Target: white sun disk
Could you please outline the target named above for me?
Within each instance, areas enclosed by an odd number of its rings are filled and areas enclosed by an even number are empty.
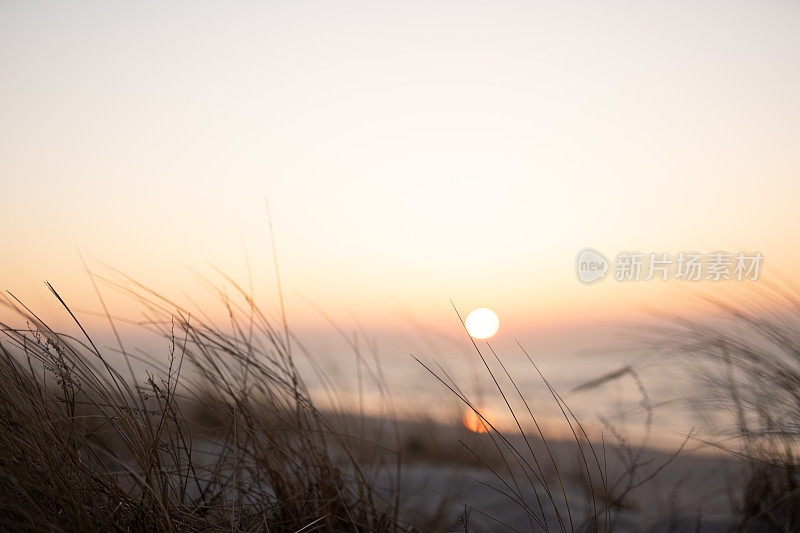
[[[467,331],[473,338],[484,339],[491,337],[498,331],[499,325],[499,320],[497,316],[491,309],[485,308],[478,308],[469,313],[466,319],[465,324]]]

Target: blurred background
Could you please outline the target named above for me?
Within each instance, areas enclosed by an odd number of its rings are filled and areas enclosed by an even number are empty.
[[[617,282],[580,283],[575,276],[575,255],[588,245],[613,258],[617,252],[760,251],[765,257],[761,272],[791,276],[800,261],[796,246],[800,121],[800,5],[791,1],[662,3],[580,2],[222,2],[78,2],[68,3],[4,2],[0,8],[0,179],[2,183],[2,285],[49,319],[68,323],[41,281],[48,279],[77,310],[100,311],[78,249],[94,271],[105,263],[178,300],[190,299],[213,318],[226,318],[194,273],[221,282],[215,267],[250,288],[270,316],[278,317],[277,287],[265,200],[268,196],[290,326],[332,375],[352,385],[356,370],[351,349],[329,321],[375,350],[401,404],[434,410],[428,396],[442,390],[408,354],[438,358],[469,384],[476,361],[450,301],[463,313],[488,306],[500,316],[500,332],[491,341],[529,391],[543,388],[515,341],[534,353],[546,374],[565,390],[638,359],[639,353],[618,347],[626,327],[651,320],[647,310],[693,313],[696,289],[735,295],[747,283]],[[138,317],[138,303],[106,289],[111,314]],[[628,383],[604,389],[603,406],[639,401]],[[684,381],[663,372],[646,382],[651,392],[675,392]],[[583,414],[600,408],[598,398],[570,397]],[[666,436],[690,426],[670,413]]]

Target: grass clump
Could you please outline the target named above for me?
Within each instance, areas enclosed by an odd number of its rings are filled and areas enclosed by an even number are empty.
[[[296,368],[287,329],[276,328],[243,291],[244,306],[222,296],[230,321],[229,333],[139,285],[126,290],[142,303],[151,319],[141,325],[164,338],[169,348],[160,360],[148,360],[143,373],[132,368],[142,366],[142,358],[126,350],[113,318],[107,320],[117,339],[117,350],[100,349],[55,290],[50,288],[80,332],[80,336],[58,332],[39,319],[36,314],[10,295],[4,303],[25,320],[24,328],[3,324],[0,356],[0,527],[29,530],[152,531],[395,531],[407,529],[400,521],[398,485],[377,487],[377,475],[399,483],[399,463],[390,464],[368,460],[370,443],[354,442],[342,420],[317,408]]]
[[[672,326],[656,331],[658,353],[675,356],[692,370],[703,385],[702,392],[692,398],[693,408],[702,415],[712,433],[707,442],[741,459],[746,467],[744,481],[736,480],[734,501],[743,529],[759,531],[800,531],[800,460],[798,455],[800,440],[800,291],[789,283],[779,284],[763,281],[762,285],[753,289],[745,298],[729,299],[713,296],[704,296],[712,311],[708,320],[671,317]]]

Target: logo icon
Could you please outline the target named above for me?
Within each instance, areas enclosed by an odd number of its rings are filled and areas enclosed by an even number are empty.
[[[577,274],[580,281],[584,283],[589,284],[604,278],[608,272],[609,264],[607,259],[597,251],[590,248],[586,248],[579,252],[576,262]]]

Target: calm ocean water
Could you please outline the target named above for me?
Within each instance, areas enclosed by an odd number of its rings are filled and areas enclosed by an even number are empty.
[[[316,367],[334,384],[336,403],[348,409],[373,414],[385,414],[389,404],[377,382],[385,383],[397,416],[413,418],[425,417],[444,422],[458,422],[470,409],[438,377],[469,400],[498,428],[515,432],[516,426],[506,401],[517,414],[525,429],[535,430],[521,395],[545,432],[554,437],[567,437],[569,431],[560,409],[542,378],[513,338],[503,338],[477,343],[482,359],[469,340],[416,335],[395,333],[358,342],[360,356],[356,356],[351,346],[332,336],[317,336],[304,345],[315,355]],[[562,331],[529,335],[519,340],[543,375],[594,437],[611,439],[608,422],[634,443],[645,439],[648,418],[650,420],[649,443],[654,446],[671,448],[698,423],[692,408],[691,398],[702,389],[686,366],[669,362],[649,352],[633,341],[620,341],[620,332],[614,329],[599,328],[586,332]],[[315,395],[323,405],[331,400],[309,362],[299,355],[299,364]],[[609,374],[617,374],[616,378],[587,389],[579,387]],[[498,393],[498,384],[505,394],[505,399]],[[620,370],[630,367],[634,372]],[[429,367],[428,371],[416,358]]]

